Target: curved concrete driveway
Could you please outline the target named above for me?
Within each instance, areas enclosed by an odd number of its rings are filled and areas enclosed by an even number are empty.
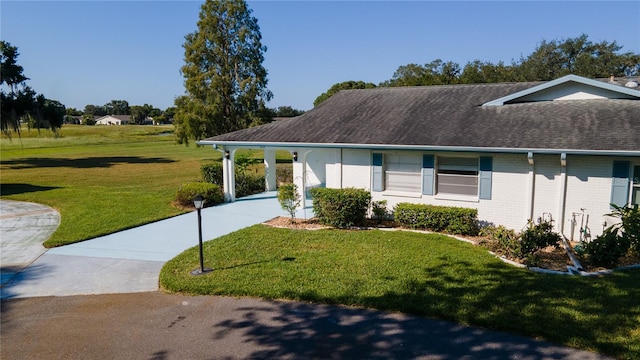
[[[7,200],[0,200],[0,264],[1,284],[3,285],[9,281],[18,273],[34,261],[46,251],[42,244],[56,230],[60,223],[60,215],[55,209],[42,205],[33,203]]]
[[[101,237],[45,251],[41,244],[55,229],[51,223],[42,220],[43,215],[53,216],[51,212],[46,212],[41,208],[31,210],[31,216],[41,216],[32,221],[16,215],[27,211],[20,210],[15,202],[3,200],[2,229],[3,255],[5,242],[22,244],[21,231],[31,234],[31,243],[38,237],[40,245],[33,245],[38,251],[29,251],[29,266],[7,267],[6,278],[1,289],[1,298],[15,298],[41,296],[59,296],[139,292],[154,291],[158,289],[159,273],[164,263],[185,250],[198,244],[197,214],[193,212]],[[213,239],[248,226],[254,225],[283,214],[274,191],[240,199],[235,202],[202,209],[203,240]],[[5,278],[5,262],[3,257],[2,273]]]

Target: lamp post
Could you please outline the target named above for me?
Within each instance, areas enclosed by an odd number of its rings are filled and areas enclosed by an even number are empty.
[[[212,271],[212,269],[204,267],[203,254],[203,248],[201,218],[201,210],[204,204],[204,199],[198,194],[194,199],[194,205],[197,210],[198,225],[199,241],[199,254],[200,268],[196,269],[191,272],[192,275],[199,275],[207,273]]]

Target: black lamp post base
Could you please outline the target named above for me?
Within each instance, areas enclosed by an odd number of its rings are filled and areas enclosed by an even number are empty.
[[[195,275],[194,276],[205,274],[213,271],[213,269],[209,268],[205,268],[201,269],[199,268],[192,271],[191,270],[191,275]]]

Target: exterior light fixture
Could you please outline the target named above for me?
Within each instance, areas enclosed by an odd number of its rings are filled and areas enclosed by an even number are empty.
[[[224,155],[226,159],[230,159],[230,153],[227,149],[224,154]]]
[[[298,161],[298,154],[297,152],[293,152],[293,161]]]
[[[201,195],[197,195],[193,200],[194,205],[197,211],[198,224],[199,242],[199,257],[200,267],[190,272],[193,275],[201,275],[212,271],[212,269],[204,267],[203,254],[202,228],[201,223],[202,223],[201,218],[201,210],[205,202]]]

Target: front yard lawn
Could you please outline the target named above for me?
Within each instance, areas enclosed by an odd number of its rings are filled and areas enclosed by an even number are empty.
[[[289,299],[318,303],[337,304],[395,311],[443,319],[529,336],[626,359],[640,359],[640,270],[630,270],[599,278],[588,278],[534,273],[502,263],[483,249],[442,235],[429,235],[407,232],[328,230],[317,231],[271,228],[261,224],[204,243],[205,265],[215,269],[212,273],[195,277],[189,272],[199,267],[198,247],[191,248],[165,264],[160,276],[161,286],[168,291],[195,294],[249,296],[270,299]]]

